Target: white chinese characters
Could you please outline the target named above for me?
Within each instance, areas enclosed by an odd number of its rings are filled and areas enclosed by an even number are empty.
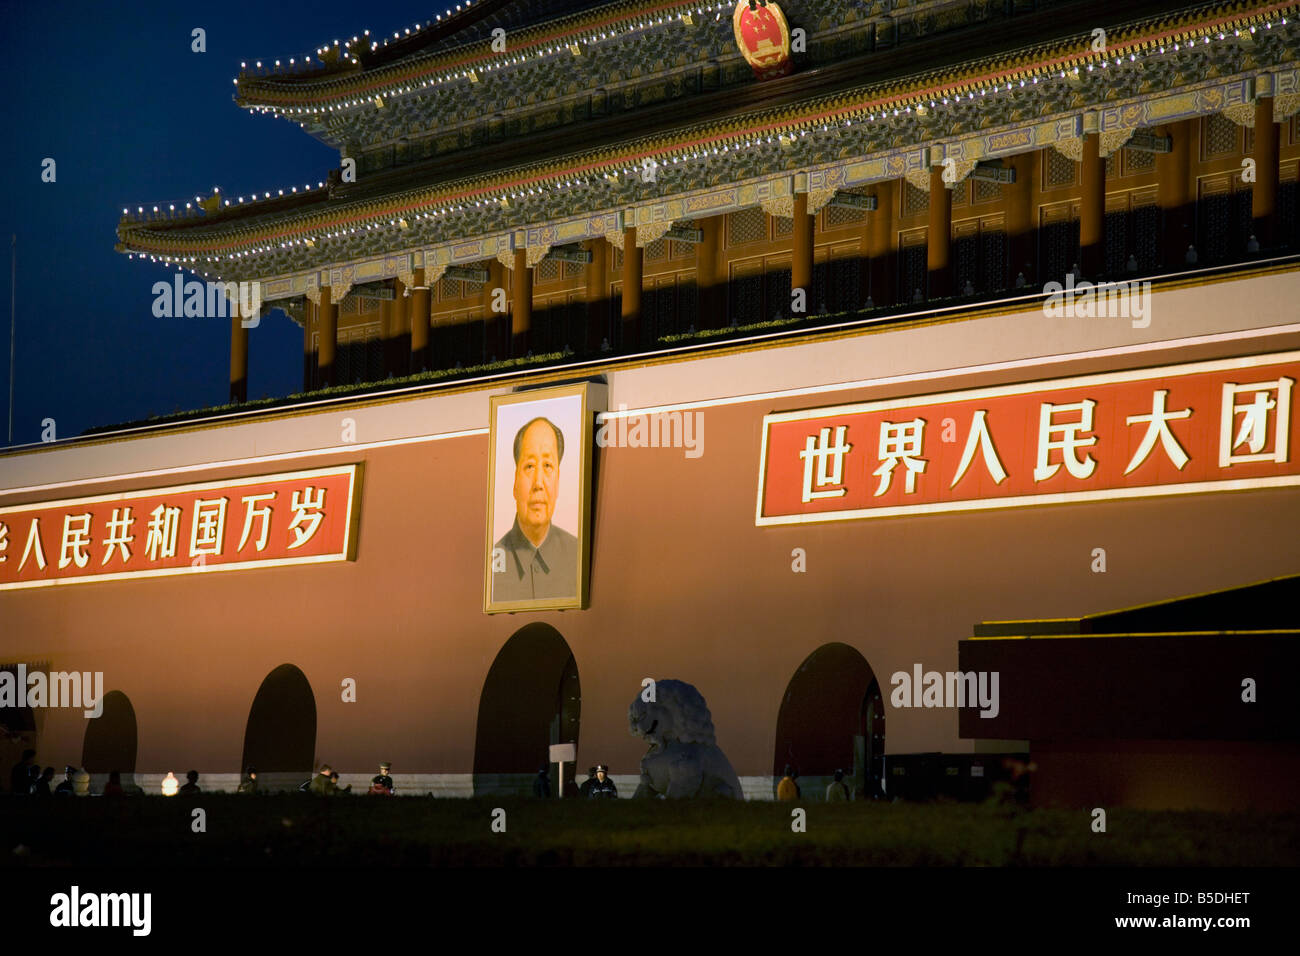
[[[1225,467],[1241,463],[1267,461],[1282,463],[1288,461],[1291,390],[1296,380],[1283,376],[1276,380],[1242,385],[1227,383],[1223,385],[1219,453],[1219,467]],[[1272,424],[1272,442],[1268,441],[1270,420]],[[1264,450],[1271,443],[1272,451]]]

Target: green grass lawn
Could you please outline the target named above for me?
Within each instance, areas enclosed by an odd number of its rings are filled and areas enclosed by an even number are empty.
[[[1090,813],[963,804],[808,803],[806,833],[791,832],[791,804],[618,801],[612,802],[348,798],[317,799],[302,795],[249,798],[214,793],[189,802],[176,798],[5,800],[0,806],[0,849],[7,867],[82,865],[298,866],[320,864],[474,866],[528,865],[671,865],[1065,866],[1294,866],[1300,863],[1300,814],[1275,815],[1111,810],[1106,833],[1092,833]],[[206,833],[192,831],[192,810],[206,810]],[[505,833],[491,831],[493,809],[505,809]]]

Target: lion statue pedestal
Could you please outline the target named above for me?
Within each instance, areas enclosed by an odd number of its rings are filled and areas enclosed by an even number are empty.
[[[634,699],[629,709],[629,730],[632,735],[644,738],[651,746],[640,762],[641,780],[634,796],[682,799],[705,797],[744,799],[739,779],[725,755],[716,744],[711,716],[703,697],[692,684],[675,680],[659,680]],[[648,701],[643,697],[653,694],[653,699]]]

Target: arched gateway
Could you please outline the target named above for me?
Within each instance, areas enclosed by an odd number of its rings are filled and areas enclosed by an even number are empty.
[[[805,799],[822,799],[836,769],[843,769],[849,789],[870,797],[879,790],[883,761],[885,737],[885,717],[880,688],[872,669],[860,652],[841,642],[823,644],[804,660],[789,682],[779,712],[773,764],[774,777],[779,778],[788,764],[800,774],[798,782]]]
[[[524,626],[508,640],[497,655],[484,682],[478,714],[474,766],[474,793],[480,795],[503,793],[530,794],[538,770],[549,762],[548,749],[552,743],[578,743],[581,697],[577,664],[570,647],[557,630],[543,622]],[[565,792],[574,792],[574,766],[565,764]],[[548,768],[553,792],[557,785],[556,766]]]
[[[272,670],[262,682],[251,705],[244,740],[241,773],[249,766],[257,767],[261,788],[270,790],[294,788],[309,777],[314,769],[317,716],[313,690],[304,673],[296,665],[285,663]]]

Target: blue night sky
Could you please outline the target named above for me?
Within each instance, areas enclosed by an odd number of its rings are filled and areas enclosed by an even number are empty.
[[[154,318],[152,284],[175,274],[163,265],[129,259],[114,251],[116,225],[123,207],[184,202],[217,186],[231,197],[323,181],[339,155],[288,121],[240,110],[232,100],[240,62],[304,56],[320,46],[368,30],[379,37],[432,18],[443,6],[397,0],[376,7],[333,0],[293,4],[256,2],[103,4],[5,1],[0,30],[0,70],[4,70],[6,147],[0,155],[0,235],[3,239],[3,357],[0,361],[0,442],[7,436],[11,235],[17,235],[17,280],[14,445],[40,441],[43,418],[55,419],[58,438],[71,437],[90,427],[223,403],[228,399],[229,321],[221,318]],[[288,394],[301,388],[302,330],[278,311],[250,330],[249,399]],[[49,156],[57,161],[57,182],[41,182],[42,160]],[[191,52],[191,30],[206,29],[206,53]]]

